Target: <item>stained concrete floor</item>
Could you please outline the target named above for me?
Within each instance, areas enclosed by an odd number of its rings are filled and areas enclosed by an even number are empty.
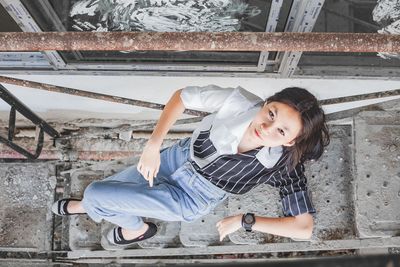
[[[400,115],[397,110],[364,112],[357,115],[349,123],[340,125],[331,125],[331,143],[319,161],[307,163],[306,170],[313,201],[318,212],[315,216],[315,229],[310,243],[343,240],[357,240],[379,237],[392,239],[400,234],[400,145]],[[66,196],[81,196],[84,189],[92,180],[104,178],[137,162],[140,151],[145,142],[145,138],[137,137],[130,140],[123,140],[117,137],[92,138],[87,142],[81,138],[70,143],[68,155],[63,152],[69,160],[59,160],[28,162],[0,162],[0,214],[0,251],[7,251],[11,258],[20,253],[32,252],[33,257],[52,251],[60,251],[61,257],[78,256],[90,250],[98,251],[102,249],[100,245],[100,236],[110,225],[106,223],[96,224],[84,215],[61,219],[53,217],[50,211],[50,207],[54,200]],[[141,243],[132,249],[146,251],[143,255],[147,255],[149,249],[189,248],[196,253],[196,248],[219,247],[247,244],[250,251],[243,250],[250,255],[252,246],[274,244],[274,250],[266,249],[269,257],[276,258],[286,254],[277,253],[281,247],[290,246],[295,252],[298,241],[260,233],[249,233],[239,231],[232,234],[223,242],[219,242],[215,224],[219,219],[225,216],[249,211],[268,216],[282,216],[279,197],[276,189],[266,186],[261,186],[251,192],[242,196],[232,196],[212,213],[192,223],[166,222],[156,221],[160,228],[159,233],[153,238]],[[94,161],[90,160],[78,160],[77,154],[82,152],[127,151],[134,151],[131,157],[123,159],[124,153],[119,160]],[[350,243],[354,246],[337,253],[352,254],[359,248],[356,243]],[[172,138],[164,142],[166,147],[176,140]],[[375,247],[382,247],[387,250],[387,246],[376,244]],[[71,250],[76,254],[61,254]],[[179,138],[186,135],[180,133]]]

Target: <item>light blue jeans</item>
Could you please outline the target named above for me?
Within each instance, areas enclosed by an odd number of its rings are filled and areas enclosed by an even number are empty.
[[[174,145],[161,151],[161,162],[159,172],[154,181],[153,187],[149,186],[148,181],[137,171],[136,166],[132,166],[119,173],[100,181],[93,182],[86,188],[82,202],[87,213],[94,221],[99,222],[103,219],[127,229],[136,230],[143,226],[142,217],[154,218],[166,221],[183,221],[190,222],[197,219],[211,211],[228,196],[228,193],[214,185],[196,172],[188,160],[190,139],[186,137]]]

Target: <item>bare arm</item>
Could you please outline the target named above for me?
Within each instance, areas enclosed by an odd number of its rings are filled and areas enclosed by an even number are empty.
[[[153,184],[153,179],[157,174],[159,169],[160,163],[160,155],[159,151],[162,144],[163,140],[170,129],[179,117],[184,112],[185,108],[182,101],[180,95],[182,90],[177,90],[172,96],[167,103],[164,108],[154,130],[145,147],[143,151],[137,167],[138,171],[143,175],[145,179],[149,181],[150,186],[154,185]]]
[[[148,142],[158,146],[160,148],[164,138],[172,126],[176,121],[183,113],[185,109],[182,101],[180,96],[181,92],[181,89],[175,92],[169,100],[165,106]]]
[[[297,216],[291,217],[273,218],[256,216],[256,222],[252,228],[253,230],[276,235],[294,238],[304,239],[308,239],[312,236],[313,222],[313,217],[309,213],[305,213]],[[242,214],[225,218],[217,223],[217,228],[219,232],[221,242],[225,236],[236,231],[241,228],[241,224]]]

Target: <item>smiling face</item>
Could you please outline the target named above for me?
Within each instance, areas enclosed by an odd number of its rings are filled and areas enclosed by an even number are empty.
[[[294,140],[299,134],[302,128],[301,116],[299,112],[290,106],[286,104],[278,102],[271,102],[265,104],[256,115],[250,124],[247,130],[247,140],[253,145],[258,147],[263,146],[271,147],[282,146],[291,146],[295,144]]]

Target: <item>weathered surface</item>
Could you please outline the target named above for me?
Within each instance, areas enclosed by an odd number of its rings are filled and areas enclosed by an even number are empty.
[[[309,186],[317,212],[314,216],[315,220],[315,228],[312,240],[327,240],[350,239],[356,238],[354,222],[352,179],[351,126],[332,126],[331,131],[331,143],[319,161],[306,164],[306,175],[309,181]],[[148,248],[189,247],[200,247],[216,245],[226,245],[230,243],[244,244],[287,243],[291,239],[256,232],[250,233],[240,230],[232,234],[221,243],[215,224],[224,217],[252,211],[258,215],[275,217],[283,215],[278,190],[269,186],[260,186],[246,195],[240,196],[232,196],[212,213],[192,223],[164,222],[153,220],[159,227],[159,233],[153,238],[140,243],[137,247]],[[105,178],[122,170],[129,166],[137,164],[138,157],[129,159],[97,164],[72,173],[71,180],[71,191],[79,196],[88,183],[95,177],[94,173],[103,173]],[[88,222],[86,216],[79,216],[79,219],[75,218],[70,222],[70,240],[71,248],[75,250],[99,246],[100,239],[99,232],[104,232],[112,226],[103,223],[100,231],[99,225]]]
[[[398,234],[399,215],[398,211],[400,180],[399,176],[398,137],[399,113],[395,111],[390,112],[364,113],[355,120],[357,179],[353,182],[352,157],[352,130],[350,126],[331,126],[331,143],[320,160],[306,165],[306,173],[314,204],[318,212],[315,216],[315,228],[312,242],[293,242],[289,239],[258,233],[247,233],[241,230],[232,234],[221,243],[214,223],[226,216],[247,212],[268,216],[282,216],[281,206],[277,189],[267,186],[262,186],[243,196],[232,196],[212,213],[192,223],[164,222],[153,220],[160,228],[156,236],[134,246],[130,251],[107,254],[100,251],[88,251],[101,249],[100,242],[101,234],[106,232],[113,225],[105,222],[97,224],[84,215],[70,217],[64,220],[69,231],[68,238],[70,248],[74,251],[70,256],[84,257],[139,256],[161,256],[230,253],[323,250],[387,247],[396,247],[399,241],[395,238],[360,240],[359,237],[387,236],[391,237]],[[0,208],[1,216],[1,246],[9,248],[26,247],[36,250],[50,249],[51,228],[47,228],[52,217],[50,212],[55,184],[55,174],[51,163],[15,163],[0,165],[1,181],[0,200],[7,204]],[[71,170],[63,174],[66,178],[65,196],[81,197],[84,189],[91,181],[109,176],[137,163],[138,157],[128,159],[96,163],[92,165]],[[99,149],[118,150],[127,144],[127,149],[140,150],[144,143],[138,139],[133,139],[131,145],[121,139],[113,144],[106,140],[86,143],[77,140],[74,146],[89,151]],[[5,230],[15,226],[20,230],[15,234]],[[357,227],[361,236],[356,234],[354,218],[357,218]],[[165,146],[171,145],[175,140],[167,140]],[[378,202],[380,207],[372,209]],[[367,196],[371,188],[373,193]],[[370,155],[374,150],[377,155]],[[232,242],[239,245],[232,247]]]
[[[54,198],[54,189],[56,184],[54,163],[4,163],[0,164],[0,203],[3,203],[0,207],[0,246],[10,248],[28,248],[38,251],[51,250],[52,218],[50,207]]]
[[[226,239],[220,243],[219,239],[219,235],[216,227],[216,223],[223,218],[227,216],[227,200],[217,206],[214,211],[207,215],[202,217],[196,221],[188,223],[183,221],[181,225],[180,239],[183,245],[187,247],[202,247],[209,246],[222,245],[229,241]]]
[[[330,128],[331,136],[331,143],[326,150],[322,157],[316,162],[307,163],[305,167],[309,185],[310,194],[317,212],[314,216],[314,230],[312,240],[326,240],[349,239],[355,238],[353,204],[352,175],[351,126],[335,126]],[[240,196],[231,196],[229,199],[229,214],[233,215],[248,212],[253,212],[258,215],[272,217],[278,217],[283,215],[279,194],[279,190],[270,186],[260,186],[247,194]],[[287,239],[272,235],[260,233],[247,233],[242,230],[230,235],[230,239],[235,243],[240,244],[255,244],[285,242],[291,242]]]
[[[312,196],[312,200],[317,212],[314,216],[314,230],[312,240],[330,240],[351,239],[356,238],[354,222],[353,176],[352,145],[352,135],[350,126],[342,126],[339,125],[330,127],[331,143],[326,149],[321,158],[317,161],[306,164],[306,176],[309,182],[309,187]]]
[[[278,189],[272,187],[267,185],[262,185],[243,195],[233,195],[228,199],[229,203],[228,205],[229,209],[229,216],[251,212],[259,216],[276,217],[283,216]],[[247,232],[242,229],[229,235],[231,241],[237,244],[258,244],[267,243],[282,242],[284,238],[258,232]]]
[[[362,112],[355,120],[356,163],[357,169],[355,188],[355,206],[357,229],[361,237],[382,237],[395,236],[400,233],[400,122],[400,115],[399,111],[377,111],[373,112]]]
[[[0,51],[39,51],[54,50],[65,51],[82,50],[91,51],[95,50],[108,51],[233,51],[314,51],[337,52],[395,52],[400,51],[400,36],[374,33],[351,33],[279,32],[190,32],[34,32],[16,32],[8,33],[0,33]]]
[[[152,222],[156,224],[158,228],[157,234],[153,237],[144,241],[137,243],[142,248],[159,248],[174,247],[178,247],[182,245],[179,239],[179,234],[181,230],[181,222],[166,222],[154,219],[148,218],[143,219],[146,221]]]
[[[87,249],[97,249],[101,248],[100,243],[101,233],[100,229],[101,225],[96,223],[92,220],[86,215],[74,215],[69,217],[69,245],[72,250]],[[69,193],[69,190],[66,190],[67,196],[65,197],[71,197],[81,199],[83,196],[84,189],[93,181],[98,180],[102,180],[104,172],[99,170],[95,171],[88,169],[85,169],[76,171],[71,174],[70,189],[71,193]]]
[[[358,248],[394,247],[400,247],[400,237],[393,237],[391,238],[374,238],[366,239],[344,240],[333,240],[310,242],[297,242],[275,243],[271,243],[255,245],[235,245],[217,246],[182,248],[148,249],[142,249],[122,250],[111,253],[107,251],[73,251],[68,253],[68,258],[105,258],[128,257],[141,257],[145,256],[149,257],[164,256],[206,255],[243,253],[253,253],[288,252],[301,251],[344,250]]]
[[[7,261],[2,261],[1,264],[2,267],[47,267],[52,265],[52,263],[49,259],[49,261],[34,262],[30,260],[31,261],[21,260],[23,261],[15,260],[16,259],[5,262]]]
[[[82,197],[85,188],[94,180],[100,180],[113,175],[121,171],[130,166],[137,164],[139,157],[135,157],[108,162],[100,163],[73,171],[71,173],[71,183],[66,185],[66,195],[78,198]],[[71,216],[69,222],[69,245],[72,250],[101,249],[101,235],[105,233],[115,226],[104,221],[100,223],[95,223],[87,215],[81,215],[77,216]],[[139,243],[135,247],[152,248],[175,247],[180,246],[179,236],[180,226],[180,222],[164,222],[152,219],[147,220],[156,223],[159,229],[157,235],[150,239]],[[174,142],[170,140],[165,143],[170,144]]]

